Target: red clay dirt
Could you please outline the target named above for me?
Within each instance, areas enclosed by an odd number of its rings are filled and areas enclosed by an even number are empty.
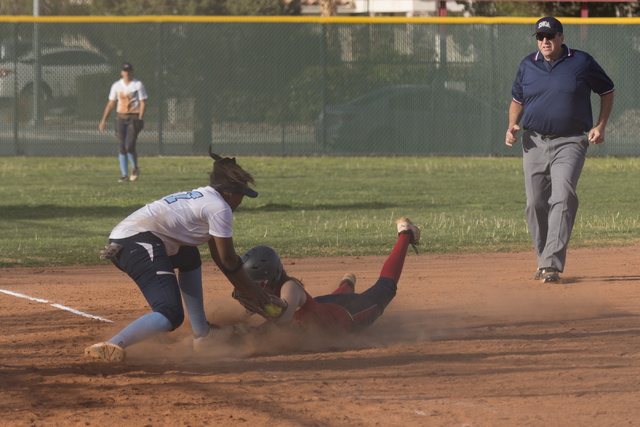
[[[84,347],[108,338],[130,321],[150,311],[134,283],[110,264],[82,267],[0,269],[0,289],[42,300],[37,301],[0,292],[0,424],[14,426],[400,426],[640,426],[640,247],[569,250],[567,267],[559,285],[534,282],[535,258],[533,252],[450,255],[408,255],[397,296],[380,319],[362,335],[342,337],[274,335],[270,337],[223,345],[204,353],[194,353],[189,322],[163,338],[130,347],[124,364],[112,364],[83,358]],[[385,256],[283,260],[288,273],[303,280],[312,296],[330,293],[345,272],[355,272],[359,291],[375,282]],[[231,287],[211,262],[204,265],[205,299],[210,322],[231,323],[241,318],[244,310],[230,297]],[[81,315],[85,313],[116,322],[111,323]],[[74,313],[51,304],[75,309]]]

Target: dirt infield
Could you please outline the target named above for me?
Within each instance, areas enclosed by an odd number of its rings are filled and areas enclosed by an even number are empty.
[[[83,359],[83,349],[94,342],[108,338],[129,321],[149,311],[134,283],[111,265],[76,268],[0,269],[0,289],[40,300],[0,292],[0,424],[16,426],[207,426],[561,426],[640,425],[640,247],[619,248],[571,250],[561,284],[544,284],[531,280],[536,263],[532,252],[464,255],[408,256],[396,299],[381,319],[362,335],[338,338],[275,336],[269,339],[224,346],[202,355],[192,352],[189,322],[163,339],[130,348],[124,364],[109,364]],[[357,274],[359,291],[375,282],[385,257],[284,259],[287,273],[303,279],[312,295],[328,294],[346,271]],[[205,265],[205,298],[211,322],[234,322],[243,312],[230,297],[231,289],[211,263]],[[110,323],[86,315],[114,321]]]

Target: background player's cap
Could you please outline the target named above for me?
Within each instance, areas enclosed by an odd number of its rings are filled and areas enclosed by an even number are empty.
[[[129,63],[123,63],[121,67],[121,70],[124,71],[133,71],[133,66]]]
[[[538,33],[543,33],[552,34],[563,33],[563,27],[561,23],[557,19],[553,17],[548,16],[543,18],[542,18],[536,22],[536,27],[534,35]]]

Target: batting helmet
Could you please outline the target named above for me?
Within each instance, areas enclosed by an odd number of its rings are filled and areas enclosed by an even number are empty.
[[[277,253],[271,247],[265,246],[257,246],[250,249],[242,256],[243,268],[251,278],[253,280],[261,283],[263,287],[273,288],[279,281],[283,272],[283,265]]]

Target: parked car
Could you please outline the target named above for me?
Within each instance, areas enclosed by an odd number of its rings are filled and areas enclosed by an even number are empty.
[[[29,53],[33,48],[33,41],[29,39],[24,40],[20,40],[16,42],[12,41],[4,41],[0,43],[0,62],[13,61],[16,57],[19,58]],[[47,48],[64,47],[65,45],[59,41],[47,39],[39,41],[40,50]]]
[[[43,109],[63,105],[69,106],[73,105],[73,100],[68,99],[76,96],[76,78],[83,75],[110,72],[110,67],[108,58],[100,53],[80,47],[60,46],[42,49],[40,54],[41,76],[40,94],[42,101]],[[33,89],[35,73],[35,58],[32,51],[18,58],[17,65],[17,73],[14,69],[16,62],[10,61],[0,62],[0,98],[5,100],[15,97],[17,75],[17,92],[23,104],[29,104],[33,98]],[[24,106],[27,111],[30,107]]]
[[[384,87],[343,104],[326,106],[319,116],[316,127],[316,139],[330,151],[348,154],[412,154],[421,155],[472,154],[486,153],[492,144],[503,140],[508,122],[508,113],[492,107],[487,103],[463,91],[419,85]]]

